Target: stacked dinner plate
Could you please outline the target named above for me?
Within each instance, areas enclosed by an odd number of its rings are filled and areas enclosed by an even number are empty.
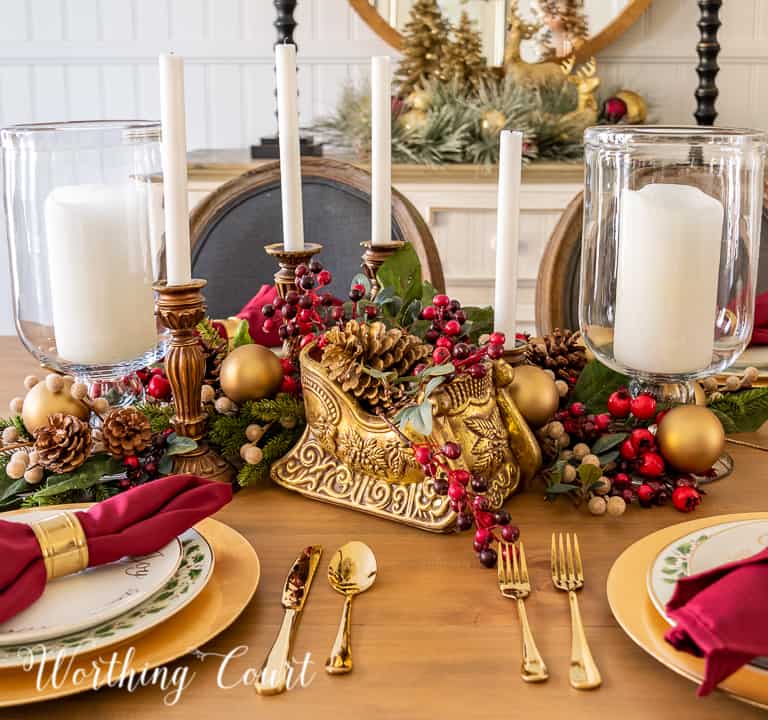
[[[93,682],[76,684],[75,667],[91,667],[93,662],[115,662],[117,673],[158,666],[196,649],[234,621],[250,600],[259,580],[259,561],[250,544],[234,530],[209,518],[150,556],[125,559],[51,581],[38,601],[0,626],[0,706],[32,702],[93,689]],[[39,691],[36,681],[40,665],[64,660],[72,664],[66,680],[59,688],[51,684]],[[3,520],[31,523],[63,508],[4,513]],[[111,679],[105,672],[101,682],[106,683]]]
[[[666,616],[665,607],[679,578],[708,570],[730,562],[748,557],[768,547],[768,512],[706,518],[673,526],[649,535],[628,548],[616,561],[608,577],[608,599],[614,615],[621,626],[637,644],[670,669],[699,683],[704,675],[704,660],[676,650],[663,639],[672,621]],[[720,684],[719,689],[743,701],[768,709],[768,658],[758,658],[732,675]]]

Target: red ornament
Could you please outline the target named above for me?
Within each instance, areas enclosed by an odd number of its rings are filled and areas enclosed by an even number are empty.
[[[280,392],[291,394],[298,394],[298,383],[293,377],[289,376],[285,376],[282,381],[280,388]]]
[[[505,334],[500,332],[495,332],[490,335],[489,339],[489,343],[493,345],[497,345],[504,346],[506,341]]]
[[[637,467],[638,472],[642,475],[648,477],[657,477],[664,473],[665,467],[664,460],[658,453],[652,452],[646,452],[641,457]]]
[[[625,101],[618,97],[613,96],[606,100],[603,106],[603,115],[605,119],[612,123],[617,123],[625,117],[628,111],[627,105]]]
[[[171,385],[167,378],[159,374],[153,374],[147,386],[147,391],[151,397],[157,400],[168,400],[171,395]]]
[[[637,489],[637,495],[640,505],[644,507],[649,507],[652,503],[655,493],[654,489],[648,484],[643,483]]]
[[[633,415],[640,420],[649,420],[656,414],[656,399],[647,394],[641,394],[631,400],[630,408]]]
[[[416,461],[421,465],[425,465],[430,462],[432,457],[432,453],[429,447],[425,445],[418,445],[413,448]]]
[[[620,447],[620,456],[625,460],[634,460],[637,456],[637,452],[630,439],[626,439]]]
[[[620,389],[610,394],[607,404],[608,410],[615,418],[625,418],[629,415],[631,407],[631,397],[626,389]]]
[[[635,450],[648,450],[654,447],[655,443],[654,437],[646,428],[635,428],[630,435],[630,441]]]
[[[602,413],[595,417],[595,424],[596,428],[600,431],[606,431],[610,426],[611,422],[611,418],[610,414],[606,413]]]
[[[461,325],[455,320],[449,320],[445,325],[443,329],[446,334],[451,336],[455,336],[461,334]]]
[[[680,486],[673,491],[672,498],[672,502],[675,508],[681,512],[690,512],[696,508],[701,502],[701,495],[695,487],[687,486]]]
[[[435,365],[441,365],[447,363],[451,358],[451,352],[448,348],[444,347],[436,347],[433,353],[432,358]]]

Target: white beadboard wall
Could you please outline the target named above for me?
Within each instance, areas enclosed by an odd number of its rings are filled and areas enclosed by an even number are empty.
[[[156,54],[170,50],[185,55],[189,148],[244,146],[273,131],[272,56],[274,9],[270,0],[0,0],[0,127],[14,122],[127,117],[157,118],[159,114]],[[639,22],[599,58],[599,72],[606,87],[628,86],[649,97],[656,121],[682,123],[693,121],[698,7],[695,0],[656,0]],[[362,23],[344,0],[299,0],[296,16],[300,63],[300,110],[303,125],[332,110],[344,81],[366,75],[369,55],[393,52]],[[719,118],[720,124],[764,127],[768,101],[768,0],[725,0],[722,12]],[[0,252],[0,334],[13,333],[6,252]]]

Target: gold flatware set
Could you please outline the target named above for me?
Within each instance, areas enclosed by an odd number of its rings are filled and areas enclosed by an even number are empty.
[[[577,535],[552,533],[551,546],[551,574],[554,587],[568,593],[571,616],[572,644],[569,677],[571,686],[580,690],[595,689],[601,685],[602,679],[589,647],[581,618],[576,592],[584,587],[584,572]],[[521,676],[524,681],[532,683],[546,681],[550,675],[537,647],[528,620],[524,601],[532,592],[523,543],[519,542],[515,544],[500,542],[498,557],[498,583],[501,594],[506,598],[516,600],[522,635],[522,653]]]
[[[255,691],[260,695],[272,695],[284,692],[287,686],[293,638],[323,551],[322,546],[314,545],[304,548],[294,562],[284,584],[281,603],[285,611],[283,621],[272,647],[258,674]],[[330,655],[325,666],[327,673],[333,675],[349,673],[352,669],[351,638],[351,610],[352,598],[370,588],[376,578],[377,568],[375,556],[368,546],[358,541],[351,541],[339,548],[334,555],[328,567],[328,577],[331,587],[345,597],[341,623]]]

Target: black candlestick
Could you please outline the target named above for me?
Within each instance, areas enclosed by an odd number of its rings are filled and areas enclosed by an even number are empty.
[[[700,40],[697,45],[699,63],[696,70],[699,78],[699,84],[695,92],[695,97],[697,101],[697,108],[694,114],[698,124],[704,126],[713,126],[717,115],[715,104],[719,93],[715,80],[719,70],[717,59],[720,49],[720,45],[717,39],[717,33],[721,25],[719,17],[719,12],[722,6],[722,0],[698,0],[701,15],[697,25],[700,31]]]
[[[273,4],[277,12],[277,17],[273,24],[277,31],[277,39],[276,44],[295,44],[293,34],[297,24],[294,18],[294,14],[297,4],[297,0],[274,0]],[[260,145],[251,145],[251,158],[256,159],[279,159],[279,141],[277,135],[260,138]],[[301,136],[300,141],[300,156],[322,156],[322,144],[315,144],[312,136]],[[277,120],[277,109],[274,114]]]

